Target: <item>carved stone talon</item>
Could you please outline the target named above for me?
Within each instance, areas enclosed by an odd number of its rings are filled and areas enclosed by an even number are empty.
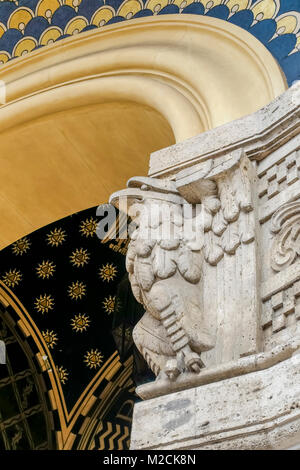
[[[185,358],[185,363],[187,367],[191,372],[198,373],[201,371],[201,368],[205,367],[205,366],[202,360],[198,354],[196,353],[189,353]]]
[[[170,381],[175,381],[179,374],[172,372],[169,371],[168,373],[167,371],[167,375]]]
[[[170,381],[175,381],[178,376],[180,373],[180,371],[178,367],[177,360],[175,359],[173,359],[168,361],[165,368],[165,372]]]
[[[194,373],[200,373],[201,369],[201,366],[196,362],[193,363],[189,365],[189,370]]]

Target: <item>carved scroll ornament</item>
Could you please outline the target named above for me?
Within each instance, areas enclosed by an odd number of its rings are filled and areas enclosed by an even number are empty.
[[[300,254],[300,201],[286,203],[273,215],[271,223],[271,231],[275,234],[277,234],[274,239],[271,249],[271,266],[273,270],[278,272],[293,264],[296,259]]]

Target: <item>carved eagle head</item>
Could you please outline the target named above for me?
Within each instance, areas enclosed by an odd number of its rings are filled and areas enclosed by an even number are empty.
[[[133,177],[127,181],[127,188],[114,193],[110,196],[109,203],[122,210],[128,213],[128,211],[133,203],[142,203],[148,200],[158,200],[178,204],[183,204],[185,201],[180,195],[173,181],[170,181],[147,177]],[[126,201],[126,204],[122,204],[122,201]]]

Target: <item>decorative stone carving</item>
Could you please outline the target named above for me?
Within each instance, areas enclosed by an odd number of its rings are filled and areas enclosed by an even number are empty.
[[[280,271],[293,264],[296,259],[300,254],[300,201],[290,202],[284,205],[276,211],[272,218],[271,231],[275,234],[277,234],[273,242],[271,250],[271,266],[274,271]]]
[[[287,316],[295,315],[292,322],[291,319],[289,323],[292,327],[300,318],[300,305],[299,301],[300,291],[300,280],[290,286],[283,289],[275,294],[267,301],[263,304],[262,326],[265,328],[272,326],[272,333],[276,333],[287,327],[286,326]]]
[[[266,170],[260,177],[258,187],[258,194],[260,199],[264,202],[271,199],[278,194],[295,183],[299,180],[299,170],[300,166],[299,151],[294,151]]]
[[[152,154],[149,176],[167,179],[173,178],[179,195],[192,206],[200,202],[205,216],[203,220],[202,274],[199,283],[195,285],[200,293],[198,308],[203,315],[199,328],[210,318],[209,331],[214,343],[213,348],[200,354],[207,367],[199,373],[183,372],[172,383],[165,374],[157,380],[137,387],[137,394],[144,400],[135,405],[131,442],[131,449],[277,449],[296,448],[300,441],[299,385],[300,369],[300,261],[299,253],[300,147],[300,81],[284,94],[258,112]],[[176,294],[180,295],[184,285],[185,296],[189,298],[191,284],[179,273],[183,282],[178,281]],[[232,250],[224,243],[226,229],[237,234],[231,241]],[[173,282],[172,275],[165,286],[167,293]],[[242,206],[240,190],[249,205]],[[241,237],[245,226],[250,237]],[[225,230],[220,220],[223,216],[227,223]],[[243,179],[243,161],[247,169]],[[234,216],[237,199],[239,211]],[[188,319],[189,310],[183,311]],[[140,191],[140,197],[147,193]],[[210,250],[209,239],[213,242]]]
[[[227,155],[225,159],[211,160],[201,165],[201,169],[191,174],[182,172],[177,176],[176,185],[180,192],[189,203],[201,203],[203,207],[205,240],[204,249],[204,257],[209,264],[216,265],[225,254],[234,254],[241,243],[246,244],[250,243],[254,240],[255,228],[253,222],[248,216],[253,210],[251,180],[252,168],[249,160],[240,150]]]
[[[204,288],[210,290],[210,285],[203,286],[201,278],[204,260],[214,267],[225,254],[234,255],[240,244],[250,244],[254,239],[254,226],[249,214],[253,209],[251,185],[252,164],[241,152],[233,152],[228,159],[215,162],[210,161],[203,165],[198,173],[176,183],[152,178],[138,177],[129,180],[127,189],[111,195],[110,202],[116,205],[125,197],[130,199],[131,213],[137,228],[132,233],[126,260],[126,264],[133,292],[137,300],[145,306],[146,312],[134,330],[134,341],[158,379],[167,377],[173,381],[182,373],[198,374],[204,365],[200,356],[202,352],[212,349],[215,343],[215,332],[208,329],[209,312],[203,311],[202,297]]]
[[[191,219],[192,225],[189,233],[190,237],[183,238],[183,207],[185,202],[176,189],[175,184],[148,178],[134,178],[128,182],[129,189],[112,196],[111,201],[123,196],[130,196],[135,203],[133,217],[137,227],[132,234],[126,259],[126,264],[133,292],[137,300],[145,306],[146,312],[134,331],[134,341],[156,376],[165,372],[170,379],[174,379],[184,370],[199,372],[203,364],[200,358],[201,351],[213,348],[213,340],[203,324],[203,313],[201,309],[201,291],[199,287],[203,258],[202,250],[204,237],[197,236],[197,226],[200,222],[201,214]]]
[[[243,364],[236,364],[236,375],[229,375],[227,370],[218,370],[218,377],[212,373],[210,380],[196,385],[192,388],[161,396],[151,400],[141,401],[135,405],[131,438],[131,449],[148,450],[195,449],[204,450],[265,450],[286,449],[300,442],[300,410],[299,389],[300,367],[300,337],[298,336],[289,344],[283,345],[276,350],[242,359]],[[254,365],[251,371],[250,364]]]

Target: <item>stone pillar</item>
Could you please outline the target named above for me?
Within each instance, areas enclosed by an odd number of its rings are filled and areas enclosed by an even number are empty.
[[[156,381],[137,387],[137,393],[145,400],[134,407],[131,449],[263,449],[296,448],[300,441],[300,150],[300,84],[298,83],[272,103],[256,113],[152,154],[148,178],[134,178],[129,181],[128,189],[112,195],[111,202],[115,204],[125,196],[140,208],[134,216],[138,226],[132,235],[127,257],[127,265],[134,294],[145,307],[146,313],[135,329],[134,338],[137,346],[157,376]],[[156,221],[146,219],[153,206],[158,207]],[[190,208],[189,229],[185,231],[184,210]],[[158,232],[168,224],[173,228],[167,238]],[[148,226],[147,238],[141,230]]]

